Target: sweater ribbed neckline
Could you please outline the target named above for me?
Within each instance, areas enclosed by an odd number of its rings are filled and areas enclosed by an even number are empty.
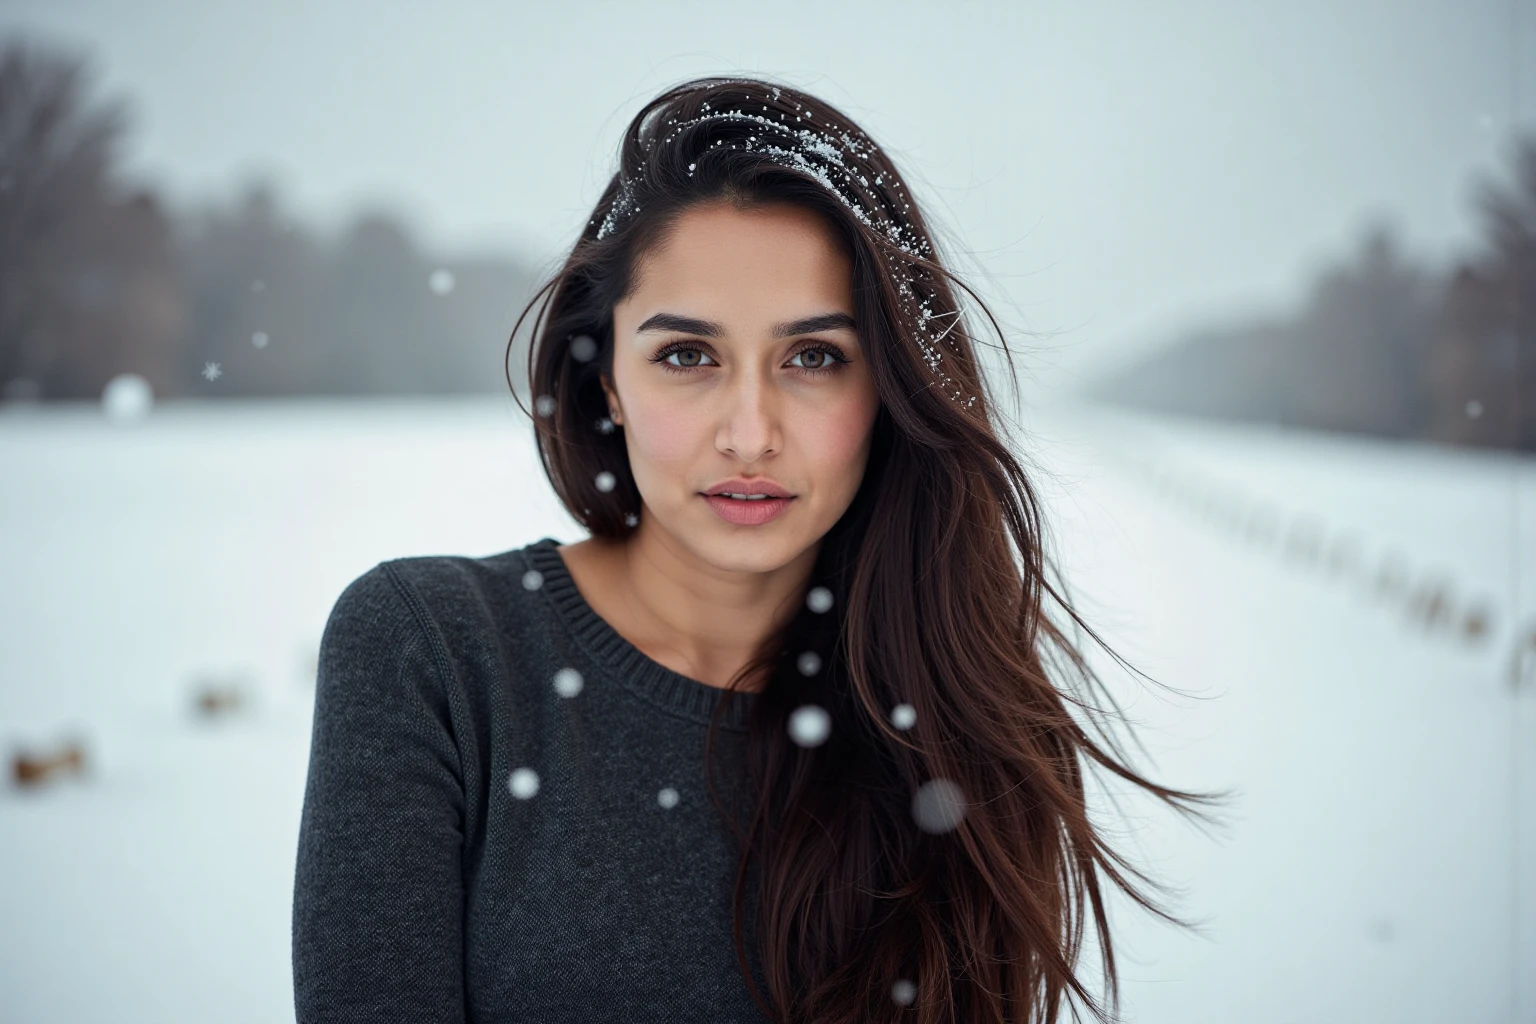
[[[546,536],[522,549],[527,566],[542,574],[540,589],[589,655],[635,696],[680,716],[708,725],[718,701],[729,698],[727,706],[720,713],[719,728],[745,731],[758,695],[750,691],[728,696],[726,691],[675,671],[654,660],[621,635],[593,609],[577,587],[557,546],[562,542]]]

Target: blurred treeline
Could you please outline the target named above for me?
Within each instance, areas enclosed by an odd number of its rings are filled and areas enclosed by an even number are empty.
[[[1404,256],[1389,226],[1379,222],[1367,228],[1353,257],[1318,274],[1303,308],[1297,314],[1199,331],[1094,383],[1097,397],[1167,412],[1399,438],[1536,451],[1536,137],[1514,141],[1511,181],[1477,181],[1473,195],[1483,227],[1479,250],[1444,272],[1431,271]]]
[[[507,335],[535,280],[532,271],[514,259],[441,260],[420,251],[405,227],[385,211],[362,214],[335,238],[320,238],[283,214],[271,187],[257,183],[230,205],[173,214],[151,190],[122,185],[113,162],[126,123],[122,105],[90,101],[84,60],[15,39],[0,45],[0,399],[98,399],[108,381],[123,372],[141,375],[159,397],[501,392]],[[1430,271],[1404,256],[1387,225],[1372,226],[1351,261],[1324,270],[1300,313],[1200,331],[1099,381],[1091,391],[1100,397],[1168,412],[1536,451],[1536,138],[1515,145],[1511,182],[1479,181],[1475,196],[1484,226],[1482,247],[1449,272]],[[513,351],[512,376],[521,389],[520,352]]]
[[[93,102],[87,95],[89,68],[83,59],[23,40],[0,43],[0,399],[99,399],[108,380],[128,372],[144,377],[157,397],[505,392],[503,360],[510,328],[533,286],[532,271],[511,258],[440,260],[420,251],[405,227],[385,211],[360,213],[336,238],[321,238],[282,214],[271,186],[256,182],[231,204],[173,213],[153,191],[120,183],[114,159],[127,120],[122,104]]]

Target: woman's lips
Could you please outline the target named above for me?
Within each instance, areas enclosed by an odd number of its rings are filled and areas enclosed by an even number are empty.
[[[751,526],[762,525],[778,517],[790,504],[795,498],[769,498],[754,500],[742,500],[714,495],[702,495],[713,510],[724,520],[734,525]]]

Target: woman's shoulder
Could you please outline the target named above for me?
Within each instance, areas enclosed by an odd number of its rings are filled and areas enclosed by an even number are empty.
[[[362,611],[372,611],[380,605],[397,605],[433,620],[475,618],[492,620],[515,615],[527,609],[530,590],[525,577],[534,572],[539,549],[554,547],[554,537],[547,537],[491,554],[414,554],[383,560],[348,583],[337,605],[361,606]]]
[[[454,642],[489,630],[495,633],[517,632],[543,613],[525,579],[535,570],[536,550],[551,548],[556,542],[551,538],[545,538],[488,555],[439,554],[403,556],[380,561],[350,580],[335,601],[325,632],[366,632],[376,640],[435,634],[451,650],[459,645]]]
[[[539,693],[525,684],[546,668],[548,636],[555,631],[555,611],[545,596],[523,584],[532,564],[528,549],[557,542],[547,539],[488,555],[418,555],[384,559],[356,576],[336,599],[321,640],[320,684],[332,704],[343,693],[347,701],[388,705],[413,700],[443,722],[455,719],[452,732],[458,737],[477,736],[488,744],[490,724],[499,712],[525,712]]]

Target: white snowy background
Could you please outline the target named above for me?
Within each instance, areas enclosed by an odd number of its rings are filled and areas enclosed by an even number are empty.
[[[1057,554],[1087,619],[1130,662],[1184,695],[1149,686],[1098,658],[1152,756],[1138,765],[1168,785],[1242,790],[1226,831],[1210,836],[1149,803],[1129,801],[1123,818],[1101,804],[1102,821],[1144,868],[1187,891],[1175,910],[1204,921],[1205,937],[1159,925],[1143,911],[1115,905],[1128,1019],[1144,1023],[1525,1022],[1536,1012],[1531,967],[1536,950],[1536,667],[1512,687],[1513,652],[1536,621],[1536,459],[1129,417],[1059,402],[1032,410],[1028,424]],[[0,1018],[28,1022],[292,1020],[288,910],[309,736],[314,651],[330,604],[349,580],[384,558],[429,553],[489,554],[547,535],[579,539],[539,474],[526,422],[510,400],[164,404],[140,422],[117,422],[91,407],[34,409],[0,416],[0,580],[0,721],[8,751],[79,736],[88,752],[88,775],[0,797]],[[1296,521],[1322,524],[1325,556],[1338,536],[1358,538],[1356,569],[1292,556],[1288,533]],[[255,699],[243,713],[207,719],[192,713],[195,679],[240,679]],[[1449,587],[1446,620],[1427,626],[1412,619],[1412,594],[1438,580]],[[1377,592],[1377,567],[1395,557],[1406,569],[1402,588]],[[1480,606],[1489,626],[1472,642],[1453,625]],[[1246,499],[1244,518],[1220,515],[1209,494]],[[1278,527],[1269,541],[1246,530],[1269,514]]]

